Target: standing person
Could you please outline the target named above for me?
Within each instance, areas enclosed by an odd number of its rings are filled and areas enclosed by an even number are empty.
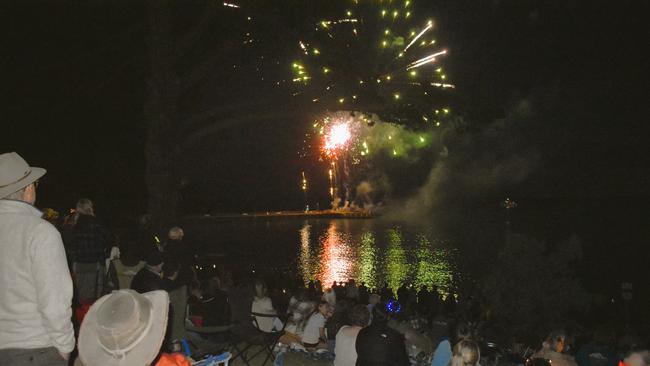
[[[194,287],[198,287],[198,282],[194,267],[194,255],[192,247],[188,243],[184,241],[184,230],[179,227],[172,227],[168,233],[168,239],[165,244],[163,250],[163,258],[165,265],[163,269],[165,273],[173,273],[178,271],[178,275],[171,285],[171,290],[177,289],[183,286]]]
[[[165,281],[162,276],[163,261],[161,252],[152,249],[147,257],[146,265],[138,271],[136,275],[132,279],[130,288],[141,294],[152,291],[167,289],[165,285]]]
[[[46,173],[45,169],[30,166],[16,152],[0,154],[0,340],[0,359],[4,366],[23,365],[67,365],[68,358],[75,345],[73,326],[71,320],[72,283],[60,234],[49,222],[41,219],[42,213],[34,207],[38,179]]]
[[[105,227],[95,216],[94,203],[89,199],[83,198],[77,201],[75,215],[73,219],[73,225],[67,236],[70,242],[69,246],[71,250],[72,260],[72,267],[75,278],[75,282],[78,298],[80,302],[84,302],[91,303],[102,295],[104,282],[105,271],[105,250],[108,239],[108,233]]]

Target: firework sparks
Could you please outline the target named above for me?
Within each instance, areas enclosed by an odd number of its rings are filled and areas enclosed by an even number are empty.
[[[348,123],[340,123],[332,126],[328,132],[324,137],[323,150],[327,156],[332,157],[336,157],[338,151],[345,148],[347,144],[350,140],[352,135]]]
[[[402,124],[411,124],[415,121],[422,121],[424,116],[430,120],[434,119],[432,112],[443,100],[439,97],[443,91],[454,87],[438,65],[448,51],[437,49],[437,41],[431,37],[434,26],[433,19],[420,24],[421,16],[416,13],[412,0],[399,3],[392,2],[381,3],[355,1],[351,9],[342,9],[342,16],[330,19],[323,19],[315,24],[314,31],[302,34],[300,40],[296,40],[299,56],[293,63],[293,85],[309,100],[331,109],[371,112],[379,116],[382,120]]]

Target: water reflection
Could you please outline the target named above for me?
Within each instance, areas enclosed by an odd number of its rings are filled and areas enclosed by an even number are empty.
[[[403,285],[431,288],[436,285],[442,292],[452,292],[454,270],[450,251],[444,248],[443,243],[432,239],[423,233],[409,236],[396,227],[381,232],[367,228],[355,233],[346,226],[341,226],[339,221],[333,221],[324,226],[315,226],[305,223],[300,230],[299,266],[304,282],[319,280],[326,288],[336,281],[346,281],[352,278],[358,282],[364,282],[369,288],[378,288],[387,283],[391,288],[396,289]]]
[[[396,289],[406,282],[408,274],[408,269],[406,253],[402,245],[402,234],[396,229],[392,229],[388,231],[389,242],[385,257],[386,269],[386,281],[389,287],[393,289]]]

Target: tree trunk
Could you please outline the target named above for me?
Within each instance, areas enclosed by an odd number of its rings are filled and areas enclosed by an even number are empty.
[[[149,20],[150,32],[148,41],[150,64],[150,72],[147,88],[148,94],[145,109],[145,115],[147,126],[145,153],[146,163],[146,182],[148,190],[148,211],[152,218],[155,229],[159,229],[176,216],[180,200],[180,178],[176,172],[180,149],[174,138],[178,117],[179,86],[178,77],[174,71],[173,42],[170,19],[172,11],[170,0],[149,0]]]

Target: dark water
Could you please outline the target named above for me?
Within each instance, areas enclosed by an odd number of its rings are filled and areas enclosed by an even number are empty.
[[[583,255],[572,268],[574,275],[580,278],[587,290],[613,299],[619,297],[621,282],[633,282],[636,299],[648,299],[650,256],[650,206],[647,199],[575,200],[522,200],[516,209],[504,210],[496,200],[470,205],[459,201],[458,206],[419,218],[333,219],[305,219],[289,218],[255,219],[251,218],[222,220],[207,218],[189,219],[184,224],[188,238],[196,244],[206,259],[203,264],[208,267],[213,263],[225,264],[255,274],[282,276],[305,282],[316,279],[325,284],[352,278],[373,287],[388,283],[393,289],[405,284],[428,287],[435,285],[445,292],[451,292],[464,274],[461,268],[477,257],[488,261],[497,256],[507,232],[514,232],[545,241],[550,252],[572,235],[577,235],[581,242]]]
[[[432,227],[412,226],[376,219],[274,219],[265,220],[251,219],[204,222],[199,230],[203,233],[194,238],[201,242],[205,252],[220,253],[250,270],[269,275],[273,271],[284,273],[306,283],[312,280],[319,280],[324,284],[351,279],[364,283],[370,287],[380,287],[387,283],[394,289],[404,284],[430,287],[434,285],[445,291],[452,290],[455,273],[454,257],[455,247]]]

